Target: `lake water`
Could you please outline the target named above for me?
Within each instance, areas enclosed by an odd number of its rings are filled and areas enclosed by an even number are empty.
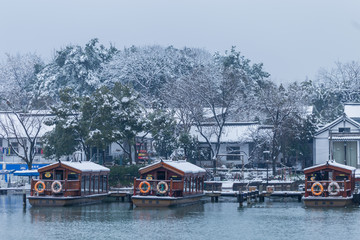
[[[360,239],[360,208],[356,207],[337,209],[318,209],[304,208],[303,204],[296,201],[281,201],[267,200],[263,203],[256,203],[248,207],[239,208],[234,198],[221,198],[219,203],[212,203],[208,201],[199,204],[183,207],[160,209],[141,209],[137,208],[131,209],[129,203],[115,202],[84,206],[57,208],[35,208],[28,205],[24,210],[21,195],[1,195],[0,200],[0,239],[119,239],[308,239]]]

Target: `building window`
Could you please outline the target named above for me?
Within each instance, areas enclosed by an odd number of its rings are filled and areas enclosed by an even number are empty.
[[[9,155],[13,155],[16,153],[14,152],[19,152],[19,150],[18,146],[19,146],[18,142],[10,142]]]
[[[240,161],[242,156],[240,154],[240,147],[227,147],[226,150],[228,155],[226,156],[226,160],[229,161]]]
[[[200,147],[200,151],[199,158],[200,161],[210,161],[211,159],[211,149],[208,147]]]
[[[350,133],[350,128],[339,128],[339,133]]]
[[[43,148],[42,147],[43,145],[41,141],[37,141],[35,146],[35,150],[36,154],[43,154]]]

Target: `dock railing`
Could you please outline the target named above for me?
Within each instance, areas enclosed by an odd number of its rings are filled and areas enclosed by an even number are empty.
[[[338,196],[347,197],[352,195],[351,181],[349,180],[337,181],[327,180],[323,180],[315,181],[317,180],[313,181],[306,181],[305,192],[305,197],[311,196],[315,196],[312,192],[312,190],[311,189],[314,183],[318,182],[322,185],[323,189],[323,191],[320,196],[319,194],[318,196],[328,197],[330,196]],[[338,184],[340,188],[338,194],[332,195],[330,193],[328,190],[329,184],[331,183],[334,182]]]

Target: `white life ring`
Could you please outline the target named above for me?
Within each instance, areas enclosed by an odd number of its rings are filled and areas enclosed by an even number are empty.
[[[330,195],[334,196],[339,194],[340,190],[340,187],[338,183],[336,182],[331,182],[328,186],[328,190],[327,188],[329,195]]]
[[[165,194],[168,190],[168,184],[166,182],[162,181],[157,184],[157,189],[158,193],[163,194]],[[164,186],[163,188],[161,187]]]
[[[61,192],[62,188],[62,184],[58,181],[54,181],[51,186],[52,192],[57,193]]]

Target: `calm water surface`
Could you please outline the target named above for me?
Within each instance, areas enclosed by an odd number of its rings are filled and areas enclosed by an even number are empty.
[[[0,196],[0,239],[128,239],[276,239],[360,239],[360,208],[356,207],[341,209],[305,209],[303,204],[295,201],[268,201],[254,204],[250,207],[238,208],[238,204],[232,200],[227,198],[218,203],[211,203],[207,201],[200,204],[184,207],[165,209],[130,209],[130,204],[116,202],[85,206],[58,208],[34,208],[29,205],[24,209],[22,205],[22,196],[18,195]]]

